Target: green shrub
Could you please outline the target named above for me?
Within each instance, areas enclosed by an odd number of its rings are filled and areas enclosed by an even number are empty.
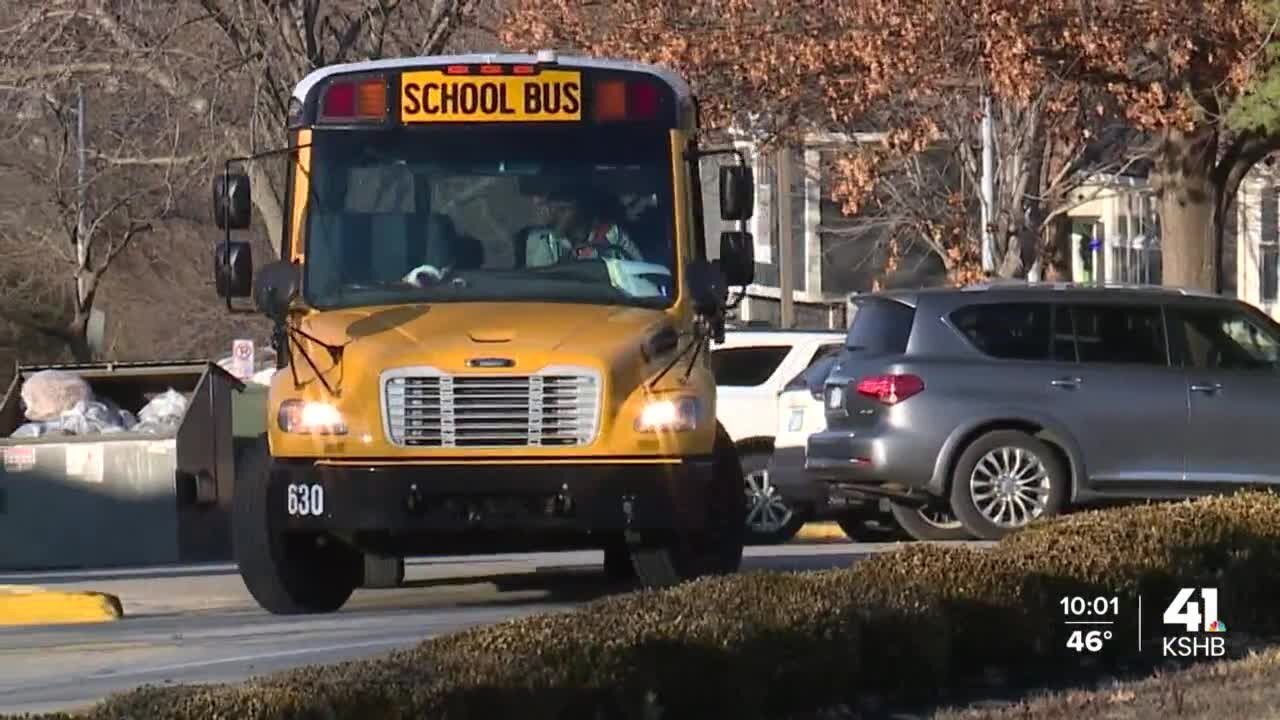
[[[298,670],[236,686],[143,689],[112,698],[91,713],[94,719],[137,718],[370,718],[767,717],[874,696],[924,698],[942,688],[971,685],[993,666],[1031,674],[1079,664],[1080,657],[1068,650],[1059,599],[1066,594],[1121,597],[1122,615],[1106,658],[1115,662],[1136,656],[1136,597],[1144,596],[1144,628],[1159,628],[1160,614],[1179,587],[1212,586],[1220,589],[1220,615],[1232,631],[1273,632],[1280,623],[1275,601],[1280,595],[1280,497],[1262,492],[1194,501],[1085,512],[1035,525],[986,550],[916,544],[835,570],[806,573],[750,573],[702,580],[664,591],[645,591],[599,600],[574,611],[524,618],[432,640],[381,659]]]

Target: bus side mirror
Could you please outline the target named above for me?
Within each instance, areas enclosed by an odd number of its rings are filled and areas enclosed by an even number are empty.
[[[728,285],[743,287],[754,282],[754,256],[753,249],[754,243],[752,234],[744,231],[725,231],[721,233],[719,264]]]
[[[717,263],[697,260],[689,265],[686,274],[694,309],[697,314],[708,317],[716,316],[727,304],[728,290],[724,277]]]
[[[224,298],[245,298],[250,296],[252,291],[253,263],[250,243],[246,241],[226,241],[216,244],[214,261],[215,273],[215,285],[218,296]]]
[[[728,221],[745,221],[753,216],[754,194],[753,173],[750,167],[743,165],[721,166],[719,181],[721,219]]]
[[[282,321],[290,305],[300,288],[300,274],[298,265],[289,260],[277,260],[264,266],[255,283],[253,292],[256,306],[259,311],[273,320]]]
[[[213,182],[213,207],[215,222],[219,229],[245,229],[250,226],[251,210],[250,179],[246,174],[239,173],[219,174]]]

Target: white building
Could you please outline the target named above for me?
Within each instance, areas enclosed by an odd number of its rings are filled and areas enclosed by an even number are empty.
[[[1280,284],[1277,280],[1280,261],[1280,223],[1277,212],[1278,194],[1275,170],[1261,164],[1250,172],[1241,186],[1227,230],[1227,270],[1234,266],[1234,274],[1228,272],[1226,277],[1233,287],[1226,288],[1237,297],[1255,305],[1274,318],[1280,319]]]
[[[1068,213],[1073,220],[1072,272],[1076,280],[1095,279],[1085,260],[1086,253],[1079,252],[1079,244],[1100,238],[1097,256],[1102,270],[1099,279],[1108,282],[1161,284],[1160,232],[1155,199],[1144,178],[1124,178],[1119,182],[1108,180],[1109,187],[1087,186],[1077,191],[1075,200],[1081,203]],[[1274,170],[1261,164],[1247,176],[1238,193],[1225,230],[1223,293],[1253,304],[1273,317],[1280,319],[1280,222],[1277,211],[1279,195]]]
[[[1097,281],[1111,283],[1160,284],[1161,274],[1161,257],[1155,200],[1144,177],[1122,176],[1093,184],[1086,183],[1074,191],[1069,201],[1073,207],[1066,213],[1072,220],[1072,278],[1077,281]]]

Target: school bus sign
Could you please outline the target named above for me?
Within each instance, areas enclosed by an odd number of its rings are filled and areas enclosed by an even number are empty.
[[[492,66],[491,74],[449,74],[448,68],[404,72],[401,77],[401,123],[580,121],[582,116],[582,85],[580,72],[565,70],[545,70],[536,73],[514,74],[513,66]]]

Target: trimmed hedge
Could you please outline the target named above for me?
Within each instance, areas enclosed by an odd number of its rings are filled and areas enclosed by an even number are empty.
[[[1061,596],[1120,596],[1123,611],[1102,661],[1117,664],[1137,657],[1136,597],[1143,595],[1148,654],[1158,653],[1161,612],[1180,587],[1219,587],[1219,614],[1232,632],[1273,632],[1280,623],[1280,496],[1256,492],[1184,502],[1084,512],[1037,524],[985,550],[913,544],[836,570],[801,573],[750,573],[706,579],[664,591],[643,591],[596,601],[574,611],[523,618],[428,641],[384,658],[296,670],[239,685],[142,689],[110,698],[90,712],[93,719],[324,718],[577,718],[774,717],[876,697],[919,700],[979,682],[989,669],[1040,676],[1080,665],[1081,655],[1067,649]]]

